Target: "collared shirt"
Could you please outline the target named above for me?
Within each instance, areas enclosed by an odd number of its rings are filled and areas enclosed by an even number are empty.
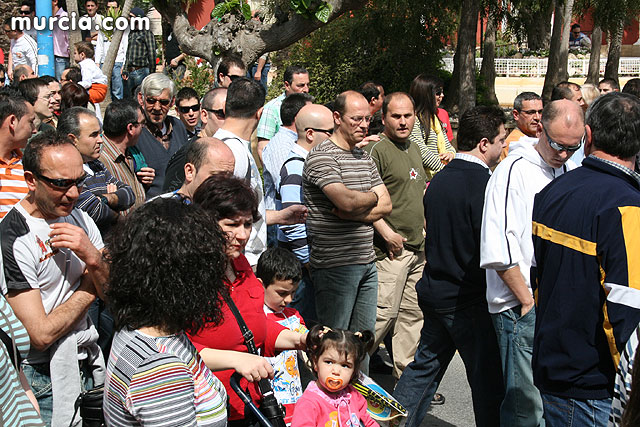
[[[139,68],[148,67],[150,73],[154,73],[156,65],[156,43],[152,32],[148,30],[137,30],[135,31],[130,31],[128,39],[128,45],[126,57],[126,63],[123,70],[128,71],[130,67]]]
[[[640,174],[631,169],[624,166],[618,163],[592,155],[589,155],[588,157],[605,163],[613,167],[614,167],[628,175],[640,183]]]
[[[88,58],[78,63],[78,65],[81,69],[81,73],[82,79],[78,84],[86,89],[90,89],[93,83],[106,85],[108,84],[107,79],[105,75],[96,64],[92,59]]]
[[[276,98],[268,102],[264,107],[257,129],[257,137],[269,140],[277,133],[281,125],[280,109],[282,103],[286,96],[284,93]]]
[[[264,166],[263,173],[265,189],[265,203],[266,209],[271,210],[275,209],[276,192],[280,184],[280,171],[289,154],[295,145],[298,137],[296,132],[284,127],[281,127],[264,149],[262,157]]]
[[[489,174],[491,174],[491,171],[488,165],[478,158],[472,155],[467,154],[458,152],[455,156],[456,159],[460,159],[466,161],[478,164],[489,170]]]
[[[57,23],[54,26],[52,31],[53,39],[54,55],[61,57],[69,58],[69,50],[68,35],[68,31],[63,31],[59,26],[59,19],[64,16],[69,15],[61,7],[55,15],[58,19]]]
[[[29,65],[37,76],[38,74],[38,64],[37,53],[38,47],[36,41],[26,33],[19,38],[10,42],[14,69],[19,65]]]
[[[135,196],[135,201],[131,208],[120,212],[125,216],[135,208],[145,203],[146,197],[144,187],[138,179],[135,170],[135,165],[133,157],[127,148],[126,154],[121,152],[113,143],[103,136],[103,142],[101,148],[100,160],[109,171],[115,178],[131,187]]]
[[[16,204],[28,193],[28,188],[24,179],[24,172],[22,162],[22,152],[19,150],[12,152],[12,157],[8,160],[0,159],[0,218],[3,218],[12,208]]]
[[[107,53],[111,44],[111,40],[102,30],[99,31],[96,45],[95,50],[95,59],[96,63],[101,65],[105,62]],[[115,63],[124,63],[126,59],[128,44],[129,29],[127,28],[122,36],[121,41],[119,45]]]

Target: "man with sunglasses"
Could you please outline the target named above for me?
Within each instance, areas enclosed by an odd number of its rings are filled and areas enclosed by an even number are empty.
[[[505,395],[500,412],[500,425],[517,426],[538,426],[542,419],[543,410],[540,393],[533,383],[531,364],[533,337],[536,315],[530,277],[530,270],[533,259],[533,245],[531,237],[531,224],[534,196],[555,178],[576,166],[569,160],[571,154],[582,146],[585,132],[583,112],[577,103],[567,100],[549,102],[545,107],[536,133],[537,139],[525,136],[512,144],[509,155],[497,167],[489,180],[486,188],[481,230],[480,266],[487,270],[487,299],[489,311],[496,332],[504,373]]]
[[[225,107],[227,88],[213,88],[203,96],[200,111],[200,119],[202,126],[198,134],[193,137],[172,156],[166,168],[163,189],[164,193],[175,191],[181,187],[185,179],[184,167],[186,163],[186,152],[194,141],[199,138],[205,138],[212,137],[224,123],[225,119]]]
[[[507,157],[509,150],[509,146],[512,142],[517,141],[524,136],[535,138],[538,126],[542,117],[543,105],[541,97],[537,94],[533,92],[522,92],[515,98],[512,113],[516,126],[507,137],[506,146],[503,150],[500,157],[500,161]]]
[[[216,87],[228,88],[232,81],[244,76],[246,72],[246,70],[243,60],[237,55],[233,54],[223,55],[218,67],[216,74]]]
[[[103,286],[108,277],[108,268],[102,256],[103,242],[95,223],[85,212],[74,207],[86,177],[80,152],[69,141],[56,139],[54,132],[43,132],[31,140],[24,153],[24,172],[28,193],[4,218],[0,225],[5,292],[10,305],[27,330],[31,344],[31,350],[22,367],[28,382],[37,397],[41,416],[47,425],[69,425],[74,411],[74,402],[81,391],[103,382],[105,366],[97,341],[98,333],[87,317],[87,310],[98,294],[103,297]]]
[[[307,104],[301,108],[296,117],[295,123],[297,140],[283,163],[279,174],[280,178],[278,189],[279,198],[275,201],[277,209],[287,208],[296,205],[305,205],[302,196],[302,177],[304,162],[309,152],[321,142],[333,134],[333,117],[331,111],[324,106],[315,104]],[[309,262],[309,248],[307,240],[306,225],[302,223],[290,225],[280,225],[277,232],[278,245],[292,251],[303,265],[302,276],[291,306],[297,309],[307,323],[317,320],[313,282],[311,278]]]
[[[552,182],[536,196],[533,209],[533,242],[536,265],[534,279],[536,286],[537,313],[536,330],[533,345],[533,375],[535,384],[541,392],[547,426],[569,425],[571,416],[574,425],[607,426],[614,389],[614,382],[620,356],[630,335],[640,322],[640,274],[638,270],[640,251],[637,241],[640,230],[640,175],[633,171],[635,156],[640,150],[640,100],[630,94],[612,93],[599,97],[591,106],[587,117],[584,141],[586,157],[581,167]],[[613,415],[619,420],[624,407],[613,406]],[[548,132],[553,138],[562,138],[550,128]]]
[[[197,93],[192,87],[184,87],[177,92],[176,99],[176,108],[178,116],[184,125],[189,139],[190,139],[197,135],[200,131],[199,121],[200,115],[200,108],[201,108]]]
[[[155,170],[155,175],[152,183],[147,190],[147,199],[162,193],[165,177],[165,171],[172,156],[182,147],[187,144],[188,139],[185,127],[180,119],[168,115],[169,110],[173,105],[176,91],[174,82],[167,76],[161,73],[152,73],[143,80],[138,97],[138,101],[145,113],[145,127],[142,131],[137,146],[149,167]]]

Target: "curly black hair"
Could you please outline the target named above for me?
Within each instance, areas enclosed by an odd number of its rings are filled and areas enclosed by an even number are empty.
[[[347,358],[350,354],[354,359],[354,371],[351,381],[355,379],[358,374],[360,365],[373,345],[375,337],[373,332],[366,330],[354,333],[352,331],[334,328],[329,328],[323,325],[317,324],[309,332],[306,340],[307,348],[306,352],[313,371],[317,373],[316,365],[320,357],[327,349],[332,348]]]
[[[226,289],[223,281],[226,263],[225,248],[226,238],[210,215],[201,208],[185,205],[175,200],[158,199],[142,206],[133,212],[107,236],[107,249],[105,257],[110,264],[110,278],[106,290],[108,305],[114,317],[117,329],[127,328],[158,327],[170,335],[184,331],[195,334],[206,324],[217,324],[222,321],[221,306]]]
[[[255,193],[246,181],[227,173],[216,173],[202,182],[193,195],[193,202],[207,211],[218,221],[227,218],[233,218],[239,215],[247,213],[251,214],[254,223],[260,220],[261,217],[258,210],[259,204]]]

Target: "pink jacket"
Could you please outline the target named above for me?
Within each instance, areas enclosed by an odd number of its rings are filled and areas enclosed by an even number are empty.
[[[315,382],[310,382],[302,396],[296,404],[291,427],[360,427],[360,420],[365,427],[379,427],[378,423],[373,420],[367,411],[367,401],[357,390],[350,385],[338,392],[329,394],[320,389]]]

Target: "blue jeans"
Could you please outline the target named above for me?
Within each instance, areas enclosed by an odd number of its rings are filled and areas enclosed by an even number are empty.
[[[313,269],[311,273],[315,289],[316,309],[319,323],[333,328],[346,329],[353,331],[369,330],[373,332],[375,328],[377,305],[377,273],[375,262],[365,264],[349,265],[329,268]],[[364,373],[368,373],[368,356],[362,364],[361,369]]]
[[[542,401],[539,390],[533,385],[532,363],[533,341],[536,320],[535,307],[522,317],[520,315],[521,305],[497,314],[491,314],[500,350],[505,390],[505,397],[500,410],[501,425],[508,426],[544,426]]]
[[[23,363],[22,368],[28,383],[33,391],[38,403],[40,410],[40,415],[47,427],[51,427],[53,404],[53,398],[49,363],[34,364],[32,365]],[[85,391],[93,388],[93,379],[85,364],[80,363],[80,373],[82,380],[81,390]]]
[[[123,99],[124,93],[124,83],[121,74],[123,63],[121,62],[115,62],[111,77],[111,94],[113,99]]]
[[[296,309],[300,314],[304,320],[309,330],[313,324],[317,322],[317,317],[315,303],[315,291],[310,273],[308,268],[302,265],[302,278],[299,284],[292,302],[291,301],[290,306]]]
[[[607,426],[612,403],[612,398],[606,399],[580,400],[568,398],[557,397],[546,393],[542,393],[542,399],[544,407],[544,417],[547,427],[602,427]]]
[[[457,349],[465,365],[468,382],[471,387],[476,426],[500,426],[500,406],[504,396],[499,351],[496,336],[486,304],[476,304],[452,313],[437,313],[420,304],[424,317],[419,344],[413,360],[404,370],[393,393],[394,397],[408,410],[405,427],[417,427],[421,425],[436,391]]]
[[[62,75],[62,73],[65,69],[69,67],[70,63],[69,57],[65,57],[55,56],[54,59],[54,63],[55,75],[56,79],[60,80]]]
[[[136,88],[141,84],[145,77],[149,75],[149,67],[144,67],[132,71],[128,73],[128,78],[125,83],[125,99],[130,99],[134,98],[134,93]]]
[[[261,74],[261,78],[260,82],[266,91],[267,89],[268,77],[268,73],[271,67],[271,63],[270,62],[265,64],[262,70]],[[252,79],[253,81],[255,73],[257,70],[257,63],[254,63],[250,68],[247,73],[247,78]]]

